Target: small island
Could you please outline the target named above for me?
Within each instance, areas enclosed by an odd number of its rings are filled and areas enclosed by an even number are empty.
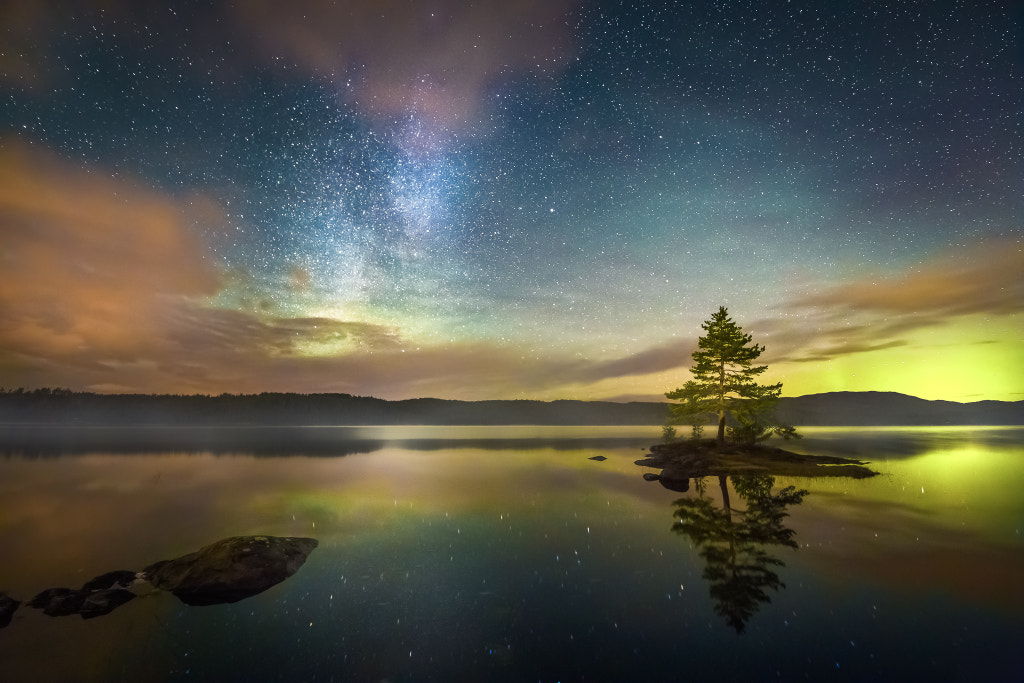
[[[837,457],[804,455],[762,444],[774,434],[788,440],[801,438],[795,428],[776,417],[773,409],[781,396],[782,383],[760,384],[756,380],[768,367],[751,365],[764,350],[730,318],[724,306],[701,325],[707,334],[698,338],[698,349],[693,352],[692,379],[679,388],[666,393],[667,398],[682,401],[670,407],[674,416],[664,429],[665,443],[653,446],[649,457],[636,461],[638,465],[663,469],[661,474],[647,473],[644,478],[659,481],[669,489],[687,491],[689,479],[711,476],[764,475],[867,478],[878,474],[865,466],[865,462]],[[676,424],[690,424],[692,437],[686,440],[676,439]],[[717,423],[716,439],[703,439],[704,425]]]
[[[727,444],[719,447],[714,439],[698,439],[653,445],[649,456],[636,461],[636,465],[662,469],[661,474],[646,477],[670,482],[710,476],[759,475],[868,478],[879,474],[867,467],[867,462],[832,456],[819,456],[800,454],[760,444]]]

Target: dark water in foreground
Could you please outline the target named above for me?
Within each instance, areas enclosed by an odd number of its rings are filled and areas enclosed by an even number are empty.
[[[24,605],[0,634],[0,679],[7,681],[265,681],[458,681],[833,680],[1024,681],[1024,428],[948,428],[865,430],[814,429],[792,450],[867,458],[883,475],[870,480],[788,479],[726,482],[709,479],[681,494],[644,480],[634,462],[659,435],[659,428],[388,428],[247,431],[236,453],[226,435],[172,447],[131,451],[122,439],[105,451],[102,438],[58,440],[89,447],[44,447],[28,455],[0,454],[0,590],[25,601],[46,587],[76,586],[105,571],[140,568],[234,535],[313,536],[320,544],[297,574],[263,593],[234,604],[190,608],[165,592],[138,598],[104,617],[49,617]],[[804,497],[779,495],[790,485],[809,491]]]

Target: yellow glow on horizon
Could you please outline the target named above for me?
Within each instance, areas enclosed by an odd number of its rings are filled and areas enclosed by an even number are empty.
[[[801,362],[788,361],[770,363],[762,381],[783,383],[783,397],[840,391],[892,391],[931,400],[967,402],[982,400],[1018,401],[1024,398],[1024,332],[1014,315],[989,321],[981,316],[966,316],[953,323],[912,331],[900,338],[905,344],[877,350],[836,356],[828,360]],[[663,393],[682,385],[689,379],[688,362],[682,362],[680,368],[660,373],[607,379],[592,384],[553,388],[544,394],[530,397],[546,400],[565,398],[596,400],[627,396],[647,397],[639,400],[660,400]]]
[[[792,396],[833,391],[894,391],[927,399],[961,401],[994,400],[1014,401],[1024,399],[1024,345],[1020,328],[1012,315],[997,325],[978,316],[962,318],[955,323],[914,331],[905,336],[906,345],[836,357],[827,361],[803,363],[785,363],[770,368],[765,378],[784,382],[784,395]]]

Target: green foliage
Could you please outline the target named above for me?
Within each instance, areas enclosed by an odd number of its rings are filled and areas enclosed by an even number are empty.
[[[725,437],[727,416],[731,416],[740,425],[732,430],[733,437],[744,443],[754,443],[776,434],[787,438],[798,437],[793,427],[779,423],[770,413],[781,394],[782,384],[759,384],[755,379],[767,369],[766,365],[756,366],[752,363],[764,352],[764,347],[752,343],[752,336],[744,333],[740,327],[730,319],[724,306],[701,326],[708,333],[698,339],[698,348],[692,355],[695,364],[689,369],[694,378],[675,390],[666,393],[667,398],[681,401],[670,408],[679,422],[693,425],[695,438],[703,432],[702,426],[711,414],[718,417],[718,443],[723,444]]]
[[[674,442],[677,438],[677,432],[676,427],[670,424],[665,424],[667,425],[663,425],[662,432],[662,441],[665,443],[669,443]]]
[[[731,439],[738,443],[750,445],[763,441],[774,435],[781,437],[785,440],[803,438],[794,427],[777,421],[771,413],[762,406],[762,412],[752,412],[738,411],[735,415],[738,425],[728,430]]]

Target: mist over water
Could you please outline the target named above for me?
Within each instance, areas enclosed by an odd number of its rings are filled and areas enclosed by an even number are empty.
[[[10,447],[0,459],[0,590],[24,602],[48,586],[76,586],[110,569],[138,570],[155,560],[178,556],[224,537],[243,535],[309,536],[320,543],[296,575],[258,595],[227,606],[187,607],[163,592],[144,596],[101,618],[49,617],[23,605],[0,635],[0,659],[14,680],[455,680],[644,680],[716,675],[720,678],[1004,680],[1023,670],[1024,598],[1018,589],[1024,579],[1024,500],[1024,428],[810,429],[790,450],[866,458],[883,475],[869,480],[777,478],[750,483],[707,478],[683,494],[646,481],[635,462],[659,436],[659,428],[384,427],[328,432],[250,430],[247,443],[275,444],[279,450],[161,448],[145,451],[100,448],[22,452]],[[738,631],[725,615],[730,604],[708,572],[730,563],[706,547],[727,548],[734,537],[773,560],[763,566],[779,580],[738,587],[763,594]],[[790,485],[809,493],[781,507],[780,531],[794,542],[760,545],[735,531],[756,505]],[[683,499],[704,514],[711,540],[674,532]]]

